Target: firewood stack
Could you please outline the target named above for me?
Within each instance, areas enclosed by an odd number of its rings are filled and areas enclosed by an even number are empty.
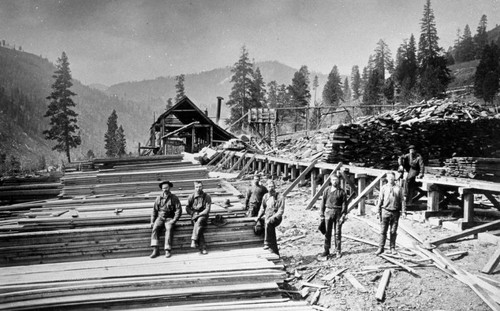
[[[478,179],[491,181],[500,182],[500,159],[496,158],[485,158],[463,157],[454,157],[445,161],[446,173],[447,176],[457,177]]]
[[[500,157],[500,114],[495,114],[475,103],[464,103],[448,100],[434,100],[410,106],[400,110],[392,111],[366,118],[356,123],[342,125],[333,131],[331,152],[325,155],[326,161],[332,163],[345,162],[363,166],[387,169],[397,169],[397,158],[407,152],[407,147],[411,144],[416,145],[419,153],[423,156],[425,161],[432,159],[434,163],[438,160],[442,162],[453,156],[484,157]]]

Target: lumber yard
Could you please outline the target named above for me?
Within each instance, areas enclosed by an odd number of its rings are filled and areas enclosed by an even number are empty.
[[[500,310],[500,237],[500,115],[479,105],[448,100],[432,100],[327,128],[278,139],[275,112],[262,110],[249,113],[249,122],[257,137],[242,138],[243,148],[235,148],[231,142],[238,138],[217,125],[185,97],[151,124],[148,143],[138,147],[138,156],[94,160],[69,167],[61,178],[34,183],[2,185],[0,213],[0,310],[160,310],[321,310]],[[416,179],[419,187],[399,224],[396,253],[373,254],[378,245],[380,226],[374,207],[389,170],[398,171],[398,157],[406,152],[411,142],[425,159],[425,173]],[[243,196],[256,172],[265,180],[274,180],[286,203],[283,221],[277,229],[280,256],[262,248],[264,236],[255,232],[256,218],[248,215]],[[347,195],[347,218],[342,228],[342,257],[320,256],[324,237],[318,230],[320,198],[330,185],[330,176],[338,176]],[[171,257],[149,258],[151,235],[150,218],[155,198],[162,193],[157,184],[166,179],[173,183],[172,191],[180,200],[183,212],[174,229]],[[190,247],[192,223],[185,209],[194,181],[203,181],[204,191],[212,197],[212,207],[205,235],[209,254],[203,255]]]

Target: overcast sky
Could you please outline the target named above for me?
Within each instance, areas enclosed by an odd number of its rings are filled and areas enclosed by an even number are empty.
[[[0,38],[29,52],[46,57],[54,63],[64,50],[68,55],[73,77],[86,84],[97,83],[109,85],[121,82],[199,72],[232,65],[238,60],[242,46],[246,44],[250,57],[256,61],[276,60],[296,68],[306,64],[311,71],[328,72],[336,64],[341,74],[349,74],[353,65],[363,68],[379,40],[383,39],[389,46],[394,57],[400,44],[412,34],[418,39],[425,0],[282,0],[201,0],[183,1],[157,0],[0,0]],[[489,31],[500,23],[500,0],[433,0],[431,6],[434,10],[440,45],[446,49],[453,44],[458,27],[462,30],[468,24],[474,36],[482,14],[487,14]]]

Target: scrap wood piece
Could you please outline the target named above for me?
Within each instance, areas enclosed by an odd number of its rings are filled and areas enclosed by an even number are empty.
[[[289,242],[298,240],[303,238],[307,236],[304,234],[299,236],[289,238],[279,242],[282,243],[287,243]]]
[[[317,289],[315,293],[312,297],[310,301],[311,306],[312,305],[315,305],[318,301],[321,293],[321,289]]]
[[[303,287],[300,291],[301,296],[302,298],[306,298],[309,294],[310,290],[310,287]]]
[[[496,251],[486,264],[481,271],[483,273],[487,274],[491,274],[496,268],[500,262],[500,247],[498,247]]]
[[[306,282],[300,282],[300,287],[312,287],[320,289],[325,289],[330,287],[322,285]]]
[[[380,245],[378,243],[367,240],[344,234],[344,235],[341,236],[355,241],[356,241],[370,245],[377,247]]]
[[[318,159],[317,159],[313,161],[292,183],[282,194],[283,197],[287,197],[286,196],[300,181],[303,178],[313,169],[318,161]]]
[[[384,271],[383,275],[376,292],[375,297],[377,300],[381,301],[384,299],[385,293],[386,288],[389,282],[390,276],[391,278],[392,270],[390,269],[388,269]]]
[[[500,227],[500,220],[496,220],[467,230],[465,230],[459,233],[449,236],[445,238],[433,240],[428,242],[431,246],[437,246],[441,244],[448,243],[467,236],[472,235],[492,229],[499,227]]]
[[[57,217],[62,215],[70,211],[67,209],[65,210],[59,211],[51,213],[50,216],[53,217]]]
[[[318,268],[318,269],[315,270],[317,271],[314,271],[307,276],[305,280],[306,282],[310,282],[313,278],[314,280],[314,278],[321,269],[322,268]]]
[[[344,277],[358,290],[361,292],[365,293],[369,291],[354,277],[351,273],[347,272],[345,274],[344,272]]]
[[[316,310],[323,311],[330,311],[331,309],[315,305],[313,305],[312,308]]]
[[[392,263],[401,267],[405,270],[417,276],[419,276],[418,275],[415,270],[410,267],[409,266],[402,263],[396,260],[391,258],[388,256],[384,254],[380,254],[379,256]]]
[[[445,256],[450,257],[456,257],[464,255],[468,255],[468,251],[458,251],[454,252],[446,253]]]
[[[335,175],[337,170],[342,166],[342,162],[339,162],[334,168],[328,177],[328,179],[326,180],[318,191],[309,202],[307,206],[306,205],[306,209],[310,209],[315,203],[318,199],[322,195],[324,191],[330,184],[330,178]]]
[[[339,269],[322,277],[321,280],[324,281],[328,282],[332,280],[337,276],[341,274],[347,270],[349,268],[342,268],[340,269]]]

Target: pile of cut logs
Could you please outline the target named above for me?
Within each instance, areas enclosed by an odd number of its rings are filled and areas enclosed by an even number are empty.
[[[485,158],[463,157],[454,157],[445,161],[446,173],[447,176],[470,178],[500,182],[500,158]]]
[[[325,154],[326,161],[331,163],[350,162],[360,165],[379,168],[397,168],[397,158],[407,152],[407,148],[411,144],[416,145],[419,153],[427,160],[437,160],[442,161],[453,156],[488,157],[500,157],[500,114],[495,114],[475,103],[464,103],[448,100],[435,100],[416,104],[400,110],[392,111],[363,119],[359,122],[340,126],[333,131],[331,152]]]

